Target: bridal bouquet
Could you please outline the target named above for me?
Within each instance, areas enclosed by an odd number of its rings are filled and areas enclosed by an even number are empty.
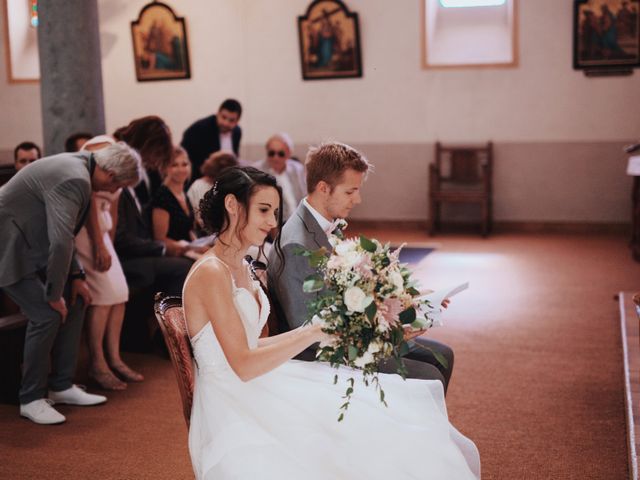
[[[318,292],[317,298],[310,303],[311,322],[323,324],[323,331],[332,335],[333,342],[319,345],[317,358],[337,368],[344,365],[362,370],[365,386],[373,385],[379,393],[381,403],[386,404],[384,392],[378,380],[378,362],[394,357],[398,365],[398,373],[405,377],[406,371],[402,358],[410,350],[405,338],[405,329],[423,329],[432,327],[433,321],[430,314],[434,307],[422,297],[410,275],[410,271],[398,259],[401,247],[392,251],[389,244],[383,245],[377,240],[364,237],[344,239],[341,234],[328,236],[334,250],[328,255],[326,249],[301,252],[319,272],[306,278],[303,287],[306,293]],[[349,378],[338,421],[342,420],[348,408],[354,389],[354,378]],[[336,374],[334,384],[339,379]]]

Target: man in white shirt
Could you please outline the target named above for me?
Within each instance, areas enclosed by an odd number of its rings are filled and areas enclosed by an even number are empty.
[[[255,163],[254,167],[259,169],[274,176],[278,184],[282,188],[283,194],[283,219],[286,221],[295,211],[298,205],[306,193],[306,184],[303,165],[299,162],[290,158],[293,148],[293,143],[290,137],[285,133],[278,133],[270,137],[266,144],[266,158]]]

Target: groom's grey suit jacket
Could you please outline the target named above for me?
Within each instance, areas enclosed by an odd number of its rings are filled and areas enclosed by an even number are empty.
[[[307,302],[314,296],[301,291],[304,279],[317,271],[310,266],[306,257],[294,253],[300,248],[315,250],[325,246],[330,252],[332,248],[327,236],[306,206],[301,202],[296,211],[283,227],[280,236],[280,241],[284,255],[284,268],[280,268],[281,263],[273,247],[270,252],[267,270],[270,295],[274,309],[278,317],[280,332],[300,327],[309,317]],[[410,352],[404,359],[408,378],[429,379],[436,379],[442,382],[446,391],[451,374],[454,358],[453,351],[445,345],[427,338],[416,338],[410,345]],[[380,371],[384,373],[397,373],[398,367],[395,362],[390,361],[380,364]],[[295,358],[305,360],[314,360],[316,349],[312,346]],[[447,359],[447,368],[440,364],[430,350],[435,350]]]
[[[273,247],[270,251],[268,269],[267,267],[268,285],[272,300],[278,304],[274,305],[278,316],[281,331],[286,331],[299,327],[309,318],[307,303],[314,295],[302,292],[302,286],[305,278],[317,272],[309,264],[307,257],[296,254],[298,249],[316,250],[325,246],[330,252],[331,248],[327,236],[304,203],[300,202],[295,212],[284,225],[280,234],[280,242],[284,255],[284,268],[281,269],[281,263]]]
[[[11,180],[0,188],[0,278],[0,287],[12,285],[31,273],[46,270],[45,301],[54,301],[61,298],[70,268],[78,269],[79,265],[74,255],[74,238],[86,220],[92,191],[91,178],[95,164],[91,152],[67,153],[43,158],[19,171]]]

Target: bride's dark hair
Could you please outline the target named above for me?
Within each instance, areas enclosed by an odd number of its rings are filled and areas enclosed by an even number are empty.
[[[227,231],[230,225],[230,218],[224,204],[224,198],[231,193],[243,207],[244,213],[244,222],[236,227],[238,232],[247,225],[250,199],[257,190],[263,187],[274,187],[278,193],[279,201],[277,217],[278,231],[280,231],[283,223],[283,206],[282,189],[277,183],[275,177],[252,167],[230,167],[225,169],[219,174],[213,187],[206,192],[199,205],[200,213],[205,229],[210,233],[219,235]],[[283,263],[283,257],[278,236],[274,242],[274,247],[279,258]],[[262,255],[262,245],[259,251]]]

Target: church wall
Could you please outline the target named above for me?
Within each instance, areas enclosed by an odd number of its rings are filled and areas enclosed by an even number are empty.
[[[364,203],[353,211],[355,219],[425,220],[427,215],[427,171],[435,142],[480,142],[495,141],[495,218],[502,221],[627,223],[629,216],[630,178],[624,175],[626,159],[620,147],[640,137],[640,117],[634,105],[640,105],[640,76],[589,78],[572,69],[572,3],[552,0],[518,1],[519,66],[512,68],[425,70],[420,67],[420,0],[347,0],[348,6],[359,14],[364,78],[315,81],[301,80],[296,16],[304,13],[309,2],[285,0],[167,0],[177,14],[186,17],[192,73],[191,80],[136,83],[132,57],[130,25],[146,1],[99,0],[107,124],[110,131],[134,117],[154,113],[166,118],[179,142],[183,130],[194,120],[214,112],[225,97],[237,97],[244,105],[242,158],[252,161],[261,157],[265,139],[276,131],[287,131],[296,143],[295,153],[303,158],[308,145],[327,139],[340,140],[361,148],[376,167],[364,188]],[[0,96],[12,115],[20,118],[0,130],[0,148],[8,149],[23,138],[16,134],[25,131],[25,138],[41,139],[38,87],[7,85],[5,74],[0,79]]]

